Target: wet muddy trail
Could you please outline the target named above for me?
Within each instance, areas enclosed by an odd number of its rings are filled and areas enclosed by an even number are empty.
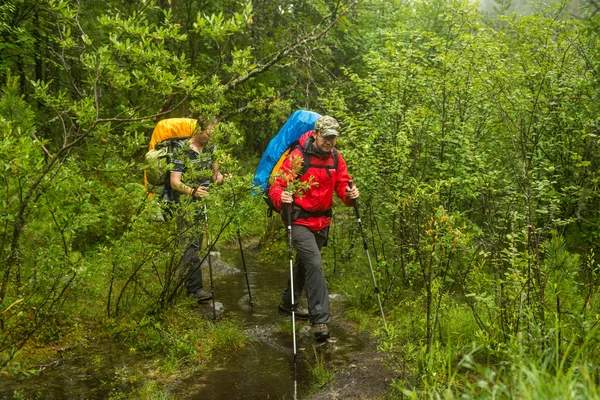
[[[244,250],[244,255],[252,299],[253,307],[251,307],[239,249],[222,249],[222,259],[241,270],[237,274],[215,277],[215,293],[217,300],[224,305],[223,319],[233,315],[243,320],[247,334],[253,339],[244,349],[225,356],[222,360],[215,362],[197,376],[193,376],[179,383],[174,391],[179,399],[286,399],[305,398],[316,389],[311,370],[317,362],[323,362],[326,369],[334,370],[351,362],[356,354],[365,350],[369,343],[369,337],[350,334],[339,324],[343,322],[335,312],[342,304],[332,299],[334,315],[331,327],[332,339],[323,345],[315,344],[309,322],[296,321],[297,357],[293,358],[293,344],[290,326],[291,317],[279,315],[277,308],[281,293],[288,279],[288,265],[286,259],[278,264],[260,263],[251,252]],[[208,316],[212,316],[211,304],[206,304],[203,311]],[[219,265],[217,261],[215,268],[218,276]],[[286,329],[281,329],[281,325],[288,325]]]
[[[332,295],[332,323],[329,327],[333,338],[324,345],[315,344],[309,322],[297,321],[296,328],[298,355],[294,359],[290,317],[279,315],[277,308],[280,296],[288,277],[288,264],[283,260],[280,265],[260,262],[252,251],[244,248],[244,256],[253,303],[251,308],[239,248],[222,248],[221,260],[213,260],[214,287],[217,306],[223,304],[216,323],[221,319],[236,318],[242,321],[250,341],[243,349],[220,354],[197,373],[169,386],[169,398],[182,399],[281,399],[326,398],[372,398],[365,385],[373,385],[372,379],[361,383],[360,379],[383,367],[368,336],[355,334],[343,319],[343,304]],[[85,349],[73,348],[61,361],[47,367],[39,374],[20,381],[5,381],[0,387],[0,399],[13,399],[15,390],[19,390],[28,398],[59,399],[103,399],[131,391],[132,387],[128,380],[119,381],[119,372],[140,368],[154,361],[130,354],[117,343],[98,343]],[[335,375],[333,382],[320,389],[313,372],[317,363]],[[378,372],[375,393],[389,390],[390,374],[383,376]],[[212,305],[208,303],[199,306],[197,311],[210,319],[213,315]],[[205,267],[206,282],[209,275]]]

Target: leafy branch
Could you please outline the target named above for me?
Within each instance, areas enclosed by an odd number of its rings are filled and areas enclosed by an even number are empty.
[[[302,181],[295,178],[299,178],[304,166],[304,160],[302,156],[296,155],[289,155],[290,169],[288,172],[281,170],[277,171],[274,176],[271,177],[269,181],[271,185],[279,178],[283,181],[286,191],[301,198],[302,198],[305,192],[314,186],[318,186],[318,182],[314,182],[314,177],[310,174],[308,181]]]

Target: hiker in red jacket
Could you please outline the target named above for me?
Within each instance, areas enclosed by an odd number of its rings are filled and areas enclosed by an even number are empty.
[[[296,319],[310,319],[315,337],[319,342],[329,338],[330,306],[325,278],[322,266],[321,249],[327,242],[334,192],[348,207],[353,205],[352,200],[358,198],[359,192],[356,186],[349,188],[348,182],[351,178],[348,174],[346,164],[342,156],[335,148],[336,141],[339,134],[339,125],[335,119],[329,116],[322,116],[315,122],[315,129],[304,134],[299,140],[299,145],[290,152],[290,156],[285,160],[276,179],[271,184],[268,194],[276,209],[287,219],[285,211],[288,205],[292,205],[292,231],[293,245],[296,250],[296,259],[293,270],[295,304],[291,305],[290,281],[283,293],[279,310],[289,315],[294,307]],[[306,182],[311,186],[300,196],[286,191],[287,183],[297,178],[302,182]],[[292,161],[296,157],[303,157],[305,174],[298,176],[292,170]],[[303,309],[297,305],[305,287],[308,303],[308,310]]]

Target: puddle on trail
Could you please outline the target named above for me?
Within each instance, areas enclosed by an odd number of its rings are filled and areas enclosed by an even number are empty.
[[[327,369],[332,370],[350,363],[356,353],[365,348],[368,340],[362,337],[348,336],[336,323],[335,303],[330,329],[335,341],[325,346],[316,346],[311,336],[308,322],[296,322],[298,357],[294,360],[291,332],[280,332],[275,328],[291,318],[278,315],[277,308],[281,292],[289,274],[288,264],[274,265],[259,262],[251,251],[244,249],[246,263],[254,307],[250,307],[244,272],[215,279],[215,298],[225,306],[224,318],[235,316],[243,321],[251,340],[244,349],[218,355],[206,368],[170,387],[171,399],[299,399],[307,396],[311,386],[310,370],[317,358],[324,361]],[[64,358],[63,362],[23,381],[0,384],[0,399],[13,399],[15,390],[20,390],[24,398],[63,399],[107,399],[111,394],[128,393],[133,387],[119,381],[120,371],[139,369],[152,361],[129,355],[115,343],[106,343],[94,348],[75,350]],[[242,270],[242,265],[239,249],[221,249],[224,261]]]
[[[127,371],[142,368],[153,361],[137,355],[132,355],[123,349],[118,343],[107,341],[99,341],[87,347],[79,347],[63,352],[61,358],[51,363],[39,374],[20,380],[16,380],[5,377],[0,377],[0,399],[105,399],[110,397],[110,393],[125,393],[130,391],[132,387],[128,380],[118,378],[127,376]]]

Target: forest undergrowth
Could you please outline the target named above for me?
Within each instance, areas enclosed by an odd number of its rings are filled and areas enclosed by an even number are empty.
[[[158,204],[147,197],[143,184],[144,157],[152,129],[159,119],[203,114],[216,116],[220,123],[214,134],[218,164],[233,180],[211,187],[207,200],[211,239],[222,244],[235,240],[238,227],[243,238],[259,237],[264,259],[285,258],[286,244],[278,219],[266,217],[266,207],[249,182],[266,144],[296,109],[309,109],[336,117],[341,126],[338,147],[359,190],[362,220],[387,322],[383,327],[354,211],[336,203],[328,245],[323,255],[331,290],[349,297],[349,314],[360,329],[372,332],[398,375],[390,395],[400,398],[598,398],[599,370],[599,174],[600,15],[596,1],[552,1],[545,5],[497,0],[481,8],[467,0],[380,1],[366,0],[319,1],[111,1],[81,3],[67,0],[9,0],[0,6],[0,258],[0,376],[30,376],[55,350],[85,345],[94,337],[120,338],[133,353],[166,354],[159,376],[176,376],[181,359],[203,362],[224,349],[235,350],[247,342],[236,320],[217,325],[180,311],[187,305],[179,266],[181,250],[175,220],[157,223]],[[160,378],[146,383],[149,392],[161,390]],[[179,210],[185,217],[196,205],[192,202]]]

